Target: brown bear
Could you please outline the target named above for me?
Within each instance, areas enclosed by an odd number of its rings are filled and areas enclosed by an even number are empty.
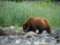
[[[49,33],[51,33],[50,27],[48,23],[47,19],[42,18],[38,17],[32,17],[28,19],[23,25],[23,31],[26,32],[32,31],[36,33],[36,30],[38,30],[38,34],[41,34],[44,30],[48,32],[47,33],[51,34]]]

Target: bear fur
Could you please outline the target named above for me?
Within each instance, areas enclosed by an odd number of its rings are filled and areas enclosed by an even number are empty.
[[[24,32],[29,32],[29,31],[32,31],[36,33],[36,30],[38,32],[38,34],[40,34],[45,30],[47,31],[47,33],[51,33],[50,27],[49,25],[47,19],[41,18],[40,17],[32,17],[28,19],[23,25],[23,30]],[[38,31],[37,30],[38,30]]]

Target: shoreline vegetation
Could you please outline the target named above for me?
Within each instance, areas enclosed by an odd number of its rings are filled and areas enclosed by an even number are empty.
[[[60,27],[60,7],[59,3],[51,2],[47,2],[43,1],[41,2],[37,1],[33,1],[29,2],[28,1],[18,2],[12,1],[14,2],[10,1],[0,1],[0,26],[2,26],[3,27],[12,25],[17,26],[22,26],[25,21],[31,16],[36,16],[43,17],[47,19],[48,19],[48,21],[51,27],[53,26],[56,27],[54,26],[59,27]]]

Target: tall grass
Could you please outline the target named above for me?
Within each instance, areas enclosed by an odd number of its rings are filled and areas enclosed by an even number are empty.
[[[55,26],[60,27],[60,5],[50,2],[37,2],[39,1],[35,2],[37,1],[33,2],[26,2],[28,1],[24,2],[16,2],[18,3],[14,2],[12,2],[8,1],[10,2],[6,1],[0,1],[0,26],[4,26],[13,25],[17,25],[22,26],[25,20],[27,20],[29,17],[34,16],[38,16],[43,17],[47,19],[48,19],[49,23],[51,26]]]

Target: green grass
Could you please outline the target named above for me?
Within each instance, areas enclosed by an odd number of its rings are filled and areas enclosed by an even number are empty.
[[[18,25],[22,26],[25,20],[32,16],[38,16],[43,17],[47,19],[48,19],[49,23],[51,26],[60,27],[60,5],[56,4],[56,6],[54,2],[53,3],[49,2],[37,2],[39,1],[35,2],[16,2],[18,3],[14,2],[13,2],[8,1],[10,2],[6,1],[1,2],[0,0],[0,26],[13,25]]]

